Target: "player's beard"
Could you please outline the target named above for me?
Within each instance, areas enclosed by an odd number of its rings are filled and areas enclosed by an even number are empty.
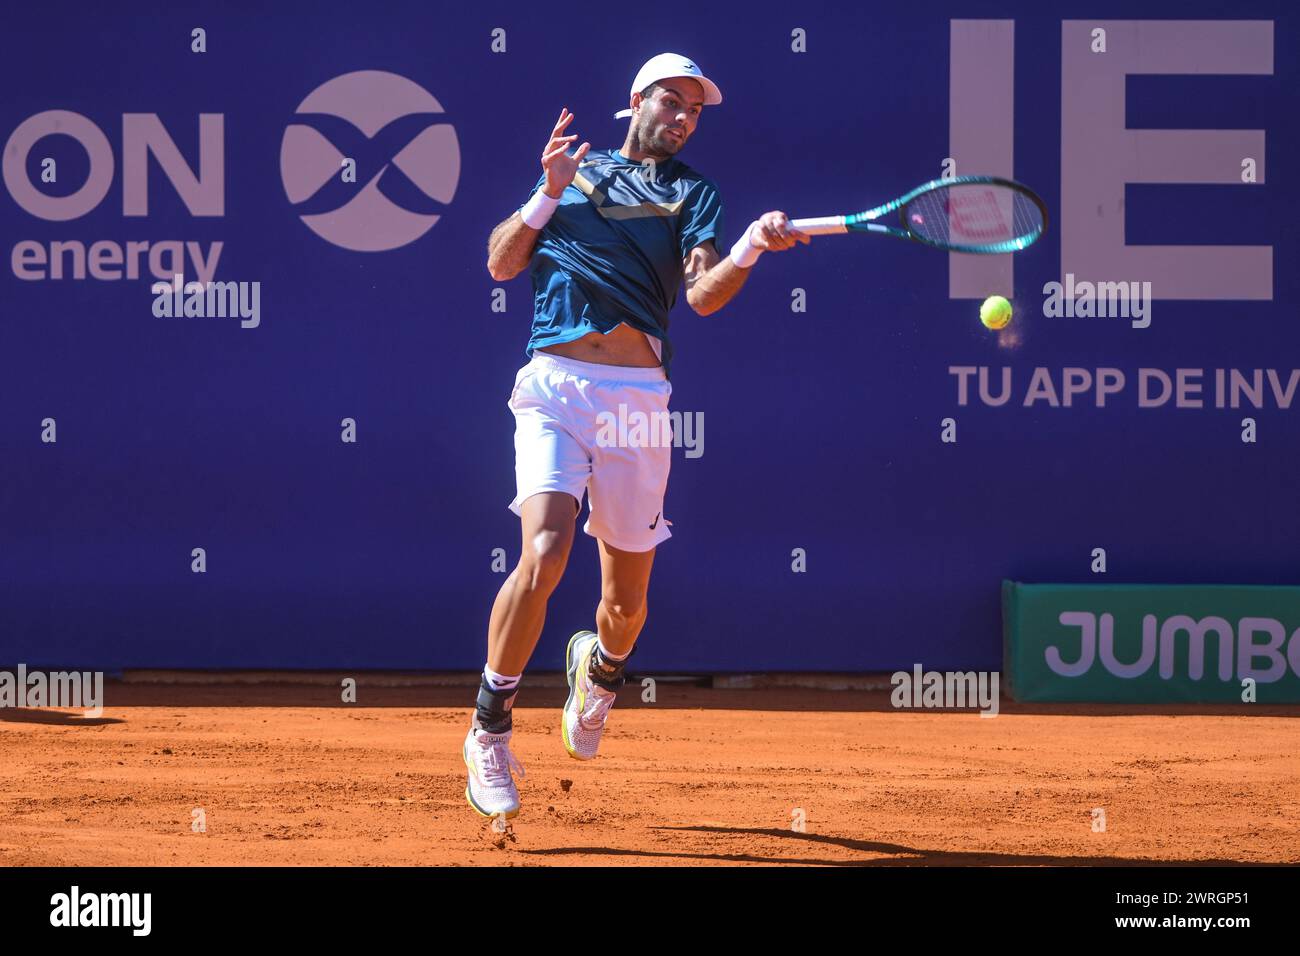
[[[670,158],[685,145],[684,141],[679,141],[673,138],[668,132],[669,127],[665,125],[656,126],[652,121],[647,121],[638,129],[637,134],[640,150],[659,161]]]
[[[665,126],[661,131],[660,135],[660,139],[665,145],[668,155],[672,155],[679,151],[685,144],[685,130],[678,128],[683,138],[679,140],[674,138],[668,131],[669,127]]]

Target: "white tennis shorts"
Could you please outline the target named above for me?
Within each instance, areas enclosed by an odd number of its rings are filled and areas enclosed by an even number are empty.
[[[636,368],[587,363],[539,351],[518,371],[508,404],[515,418],[516,495],[508,508],[519,516],[524,500],[541,492],[566,492],[581,505],[584,489],[588,492],[589,515],[583,531],[617,549],[638,552],[648,551],[671,536],[663,511],[672,450],[672,428],[667,416],[671,387],[662,367]]]

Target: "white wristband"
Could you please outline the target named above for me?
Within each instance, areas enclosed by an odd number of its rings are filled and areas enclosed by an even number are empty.
[[[754,246],[749,239],[753,231],[758,225],[758,221],[754,221],[745,231],[743,235],[738,239],[731,249],[729,258],[736,267],[746,269],[752,267],[764,249]]]
[[[545,193],[544,189],[538,189],[524,206],[521,212],[521,217],[525,224],[534,229],[541,230],[552,216],[560,201],[559,199],[550,197]]]

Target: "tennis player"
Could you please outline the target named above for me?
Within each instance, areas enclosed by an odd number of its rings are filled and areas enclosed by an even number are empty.
[[[531,359],[517,374],[508,404],[515,418],[516,496],[508,507],[522,519],[522,554],[495,600],[490,616],[487,660],[463,754],[468,770],[467,801],[482,816],[514,817],[521,806],[513,772],[525,773],[510,749],[513,700],[544,624],[547,603],[566,566],[584,493],[590,510],[583,530],[597,540],[603,584],[593,630],[578,631],[567,644],[566,669],[570,691],[562,716],[562,740],[571,757],[593,759],[647,613],[647,590],[655,549],[671,535],[663,512],[672,441],[611,442],[605,423],[640,412],[648,422],[667,422],[672,351],[668,317],[684,280],[688,304],[702,317],[716,312],[739,292],[760,254],[810,242],[779,210],[766,213],[748,227],[725,256],[719,255],[724,211],[716,184],[676,158],[698,128],[703,108],[723,102],[719,88],[687,57],[665,52],[645,62],[632,83],[629,108],[614,115],[631,118],[622,149],[593,150],[569,130],[574,117],[564,108],[541,155],[542,173],[527,202],[491,232],[487,268],[496,281],[510,280],[530,265],[536,310],[526,351]]]

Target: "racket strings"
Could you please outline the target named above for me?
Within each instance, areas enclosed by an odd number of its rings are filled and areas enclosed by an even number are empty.
[[[1043,231],[1045,224],[1041,209],[1032,199],[1017,190],[994,184],[974,183],[939,187],[917,196],[902,210],[902,219],[906,228],[923,241],[952,248],[1002,250],[1009,251],[1033,240]]]

